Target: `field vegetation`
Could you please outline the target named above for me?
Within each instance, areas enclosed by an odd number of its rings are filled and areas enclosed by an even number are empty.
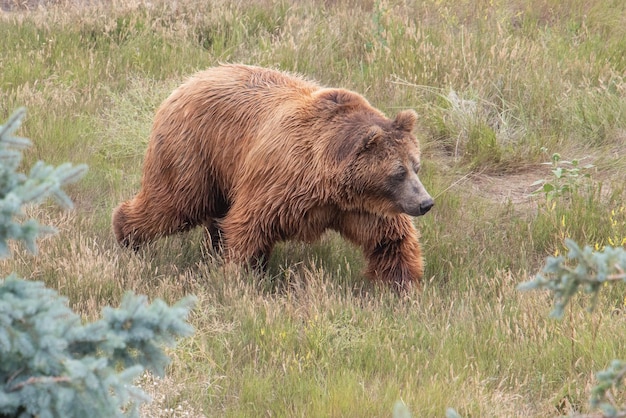
[[[389,416],[398,400],[417,416],[443,416],[448,406],[467,417],[539,417],[591,412],[588,401],[596,370],[605,369],[612,358],[626,358],[626,302],[622,285],[603,292],[593,313],[586,312],[584,296],[576,299],[561,322],[548,318],[552,301],[549,293],[517,291],[516,286],[540,271],[546,256],[564,252],[564,238],[597,247],[626,245],[626,4],[621,0],[522,0],[273,1],[269,0],[161,1],[116,0],[99,2],[1,2],[6,11],[0,17],[0,121],[22,105],[29,111],[19,135],[34,140],[24,165],[38,161],[88,163],[88,176],[67,190],[77,209],[64,213],[51,206],[31,210],[43,223],[58,225],[60,234],[40,241],[36,258],[17,248],[12,259],[0,262],[1,277],[12,271],[28,279],[41,280],[68,298],[73,309],[92,320],[105,305],[118,305],[126,289],[172,302],[193,293],[199,301],[190,319],[197,332],[170,352],[173,362],[163,380],[146,375],[140,383],[156,400],[144,413],[150,417],[215,416]],[[360,252],[332,233],[313,245],[281,243],[265,277],[225,268],[203,245],[202,230],[163,239],[135,254],[118,247],[109,228],[112,208],[138,191],[143,157],[155,109],[188,74],[222,62],[241,62],[298,72],[323,84],[356,90],[389,115],[410,107],[420,114],[417,131],[422,145],[422,180],[437,202],[433,211],[414,221],[421,232],[427,273],[420,294],[399,295],[364,281]]]

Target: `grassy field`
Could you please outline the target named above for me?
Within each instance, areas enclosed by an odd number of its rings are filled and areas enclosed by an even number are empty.
[[[139,383],[156,398],[144,413],[150,417],[217,416],[242,417],[390,416],[397,401],[404,402],[414,416],[441,417],[450,406],[466,417],[542,417],[588,411],[594,370],[604,369],[612,358],[626,358],[626,309],[622,286],[605,290],[592,314],[584,309],[587,299],[579,297],[560,322],[548,318],[552,302],[548,293],[520,293],[515,287],[541,270],[545,257],[562,251],[565,236],[590,246],[626,245],[626,4],[622,0],[338,1],[212,1],[140,2],[122,0],[87,6],[71,2],[30,10],[17,7],[0,15],[0,121],[22,105],[30,112],[19,134],[35,141],[24,165],[37,161],[87,163],[91,168],[86,178],[68,190],[78,207],[66,214],[51,205],[30,214],[59,227],[59,235],[42,240],[36,258],[18,248],[12,260],[0,261],[1,275],[11,271],[59,290],[82,315],[93,319],[106,304],[116,305],[126,289],[171,301],[193,292],[200,300],[191,320],[197,332],[170,353],[173,361],[164,380],[146,377]],[[243,62],[301,73],[326,85],[353,88],[390,116],[407,107],[420,113],[417,131],[423,151],[422,180],[437,201],[433,211],[414,221],[421,232],[427,274],[421,293],[400,296],[366,282],[360,273],[364,265],[360,252],[334,234],[313,245],[281,243],[270,262],[269,274],[265,278],[226,269],[202,248],[202,231],[162,239],[136,255],[117,247],[109,227],[112,208],[138,191],[142,161],[155,108],[187,75],[220,62]],[[555,189],[529,196],[541,178]],[[555,152],[563,159],[547,166]],[[580,159],[578,167],[565,162]]]

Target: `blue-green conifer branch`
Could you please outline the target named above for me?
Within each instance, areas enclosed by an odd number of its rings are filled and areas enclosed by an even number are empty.
[[[576,293],[581,290],[592,295],[594,302],[602,285],[617,281],[626,281],[626,252],[624,248],[606,246],[602,251],[594,251],[589,245],[581,249],[572,239],[566,239],[565,244],[569,251],[566,257],[548,257],[541,274],[537,274],[533,280],[518,285],[519,290],[546,289],[552,291],[554,295],[554,308],[550,315],[556,318],[562,318],[565,307]]]
[[[81,318],[69,308],[66,299],[39,282],[25,281],[12,275],[0,281],[0,418],[53,417],[81,418],[138,417],[140,403],[148,401],[147,395],[131,383],[146,369],[162,376],[169,361],[161,346],[173,346],[178,338],[191,335],[193,329],[186,321],[195,301],[193,297],[184,298],[171,307],[159,299],[149,304],[146,297],[126,293],[119,309],[104,307],[101,321],[83,324]],[[50,196],[64,208],[72,208],[72,202],[61,188],[83,176],[87,169],[85,165],[74,166],[69,163],[54,167],[38,161],[27,176],[16,171],[22,160],[22,150],[30,146],[30,141],[13,135],[25,114],[25,109],[19,109],[0,130],[0,258],[10,255],[8,240],[23,241],[31,252],[36,252],[35,240],[43,233],[52,231],[32,219],[24,220],[23,205],[38,204]]]
[[[562,318],[565,308],[573,296],[580,291],[591,294],[593,299],[590,309],[594,307],[600,290],[604,284],[619,282],[626,282],[626,250],[621,247],[606,247],[600,251],[594,251],[589,245],[582,248],[571,239],[566,239],[565,244],[569,251],[566,257],[548,257],[541,274],[536,275],[533,280],[518,285],[519,290],[544,289],[550,290],[554,296],[554,307],[550,315],[558,319]],[[626,417],[626,410],[623,405],[617,405],[610,394],[611,390],[618,391],[623,389],[626,375],[626,362],[614,359],[608,369],[596,373],[598,384],[592,390],[592,394],[590,399],[591,407],[601,409],[604,417]]]
[[[87,166],[83,164],[77,166],[67,163],[54,167],[39,161],[32,167],[28,176],[17,171],[22,160],[22,150],[30,146],[31,142],[27,139],[14,136],[14,132],[20,127],[22,120],[26,113],[25,109],[21,108],[12,115],[6,124],[0,126],[0,258],[9,256],[10,252],[7,243],[9,239],[24,242],[29,251],[35,253],[37,249],[35,240],[38,235],[53,232],[51,227],[40,226],[37,222],[30,220],[24,220],[23,206],[29,204],[38,204],[50,197],[63,208],[70,208],[74,205],[61,187],[78,180],[87,172]]]

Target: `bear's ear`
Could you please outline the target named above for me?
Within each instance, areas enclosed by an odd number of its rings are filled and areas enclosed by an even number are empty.
[[[328,151],[334,157],[335,161],[340,162],[344,161],[350,157],[352,158],[372,149],[379,142],[385,133],[381,126],[373,125],[365,131],[361,131],[360,133],[356,133],[351,129],[349,129],[329,144]]]
[[[362,139],[360,151],[366,151],[372,149],[380,140],[383,136],[385,132],[381,127],[377,125],[372,125],[369,129],[367,133],[363,139]]]
[[[393,123],[395,128],[407,132],[411,132],[413,129],[417,120],[417,113],[413,110],[410,109],[399,112],[395,119]]]
[[[345,89],[324,88],[314,93],[314,97],[319,101],[325,105],[333,108],[334,109],[348,109],[360,106],[363,104],[364,100],[362,97],[355,93]]]

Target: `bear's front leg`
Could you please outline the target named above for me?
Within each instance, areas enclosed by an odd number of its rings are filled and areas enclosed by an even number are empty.
[[[407,236],[397,241],[390,241],[384,240],[380,242],[372,249],[365,253],[368,260],[368,266],[366,272],[366,276],[372,279],[389,283],[395,290],[408,290],[415,286],[419,287],[424,273],[422,256],[420,246],[416,238]]]
[[[273,228],[266,221],[261,215],[255,215],[255,213],[249,206],[241,205],[236,203],[227,214],[219,223],[224,251],[224,255],[227,262],[248,265],[254,269],[262,272],[266,271],[267,265],[273,248],[277,240],[272,232]]]
[[[421,249],[418,239],[418,233],[414,226],[410,217],[406,215],[399,215],[387,217],[381,217],[366,213],[349,213],[340,218],[334,229],[338,230],[345,238],[362,247],[368,262],[368,266],[365,273],[367,277],[373,280],[387,283],[397,290],[408,290],[414,287],[419,287],[424,273],[424,269]]]

